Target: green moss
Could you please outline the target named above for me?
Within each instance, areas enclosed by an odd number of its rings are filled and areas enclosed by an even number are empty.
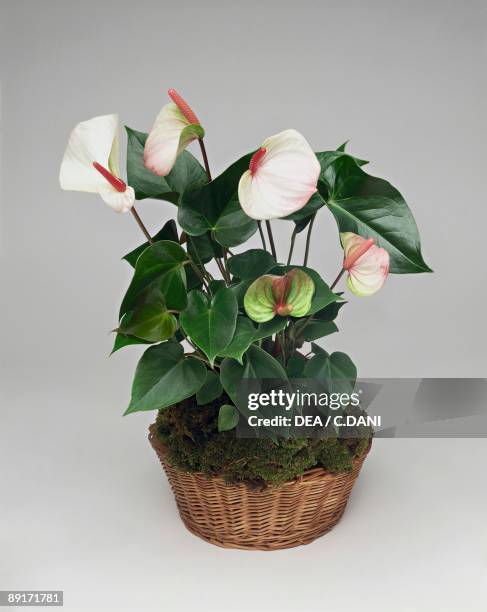
[[[174,465],[185,470],[202,472],[209,475],[220,474],[229,482],[245,482],[250,485],[261,488],[271,484],[278,485],[299,476],[312,467],[322,466],[330,472],[336,473],[351,470],[354,457],[363,452],[368,444],[371,436],[370,429],[364,430],[362,438],[341,438],[312,439],[304,438],[280,439],[277,444],[266,438],[244,439],[236,437],[235,430],[224,432],[218,432],[217,425],[219,406],[230,401],[228,397],[223,396],[214,402],[205,406],[198,406],[193,397],[183,401],[160,412],[156,420],[158,436],[167,449],[170,462]]]

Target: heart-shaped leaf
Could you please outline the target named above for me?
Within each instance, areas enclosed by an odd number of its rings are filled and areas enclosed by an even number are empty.
[[[352,232],[366,238],[374,238],[379,246],[387,250],[390,256],[390,271],[394,273],[415,273],[432,271],[423,260],[418,230],[411,212],[401,194],[388,182],[365,173],[351,156],[343,154],[329,164],[323,172],[318,186],[337,222],[340,232]]]
[[[124,316],[119,327],[119,331],[124,334],[137,337],[152,342],[158,342],[166,340],[170,338],[175,334],[177,327],[177,321],[174,315],[167,310],[164,297],[158,288],[147,293],[137,304],[133,311],[127,314],[131,316]]]
[[[182,196],[178,212],[178,223],[189,235],[198,236],[210,231],[214,239],[222,245],[229,247],[238,245],[244,242],[257,231],[257,224],[255,220],[247,216],[242,209],[238,200],[238,183],[243,173],[248,167],[251,153],[236,162],[213,181],[191,192],[186,191]]]
[[[251,249],[233,256],[228,259],[228,269],[232,275],[242,280],[250,280],[266,273],[276,265],[276,261],[272,255],[266,251],[261,249]]]
[[[219,410],[218,421],[218,431],[222,432],[227,431],[233,429],[237,426],[239,419],[239,414],[235,406],[227,404],[221,406]]]
[[[260,324],[256,327],[251,320],[244,316],[238,316],[237,319],[235,332],[230,344],[219,353],[219,356],[230,357],[242,363],[243,356],[251,344],[259,340],[273,335],[284,329],[287,323],[287,319],[283,317],[277,317],[268,322]]]
[[[357,375],[357,371],[355,366],[349,356],[341,352],[335,352],[329,355],[325,352],[319,352],[312,357],[307,363],[303,371],[305,378],[314,378],[322,382],[328,393],[349,393],[353,392]]]
[[[165,224],[159,232],[152,237],[154,243],[162,240],[168,240],[178,242],[179,238],[175,221],[171,219],[167,222]],[[146,242],[141,245],[123,257],[131,266],[135,268],[136,261],[145,249],[149,247],[149,242]]]
[[[180,316],[180,322],[183,329],[190,338],[208,357],[212,365],[215,358],[231,341],[235,331],[238,308],[236,299],[232,291],[227,288],[221,288],[211,300],[202,292],[197,290],[191,291],[188,296],[188,305],[186,309]]]
[[[120,311],[120,318],[127,312],[134,309],[139,298],[145,293],[152,289],[160,291],[165,298],[167,307],[173,310],[181,310],[185,308],[187,302],[186,281],[184,266],[188,259],[187,254],[178,243],[164,240],[149,246],[137,259],[134,276],[123,300]]]
[[[196,395],[196,400],[198,405],[204,405],[208,404],[221,396],[223,390],[219,376],[214,372],[210,370],[207,370],[205,382]]]
[[[146,133],[136,131],[126,126],[127,136],[127,183],[134,188],[137,201],[148,198],[162,199],[176,204],[184,191],[195,189],[206,183],[207,179],[205,171],[199,162],[188,151],[184,151],[179,155],[173,168],[168,175],[164,177],[156,175],[145,167],[143,158],[144,148],[147,137]]]
[[[133,383],[131,400],[125,414],[140,411],[163,409],[195,394],[204,383],[206,376],[206,367],[202,362],[190,356],[185,356],[182,345],[176,342],[166,342],[151,347],[145,351],[137,366]]]
[[[251,345],[245,355],[243,365],[231,358],[225,358],[222,362],[220,370],[220,377],[225,390],[235,404],[237,405],[237,395],[238,387],[242,379],[264,379],[287,380],[287,375],[281,364],[267,352],[255,345]],[[244,408],[239,406],[239,410]]]

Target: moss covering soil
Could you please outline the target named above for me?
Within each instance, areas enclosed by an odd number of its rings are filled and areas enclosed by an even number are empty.
[[[228,397],[224,396],[205,406],[198,406],[194,396],[159,412],[156,422],[158,437],[167,450],[169,462],[180,469],[191,472],[201,472],[209,475],[220,475],[229,483],[243,482],[257,488],[264,488],[269,485],[279,485],[296,477],[314,467],[322,467],[332,474],[352,470],[353,459],[363,453],[369,444],[372,434],[370,428],[364,428],[359,437],[343,437],[279,439],[278,444],[267,438],[242,439],[236,437],[236,430],[219,432],[217,427],[219,406],[230,401]]]

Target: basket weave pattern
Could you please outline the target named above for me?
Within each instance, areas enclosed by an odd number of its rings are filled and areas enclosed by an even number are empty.
[[[165,450],[157,438],[154,424],[150,428],[149,439],[166,473],[175,496],[180,515],[187,529],[206,541],[222,547],[261,550],[273,550],[293,547],[311,542],[331,529],[342,517],[353,486],[357,478],[368,451],[356,459],[350,472],[331,474],[320,468],[313,468],[303,475],[278,487],[270,487],[263,491],[252,490],[244,484],[227,484],[222,477],[186,472],[167,463]]]

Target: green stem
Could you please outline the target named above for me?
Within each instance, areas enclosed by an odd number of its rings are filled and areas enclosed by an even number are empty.
[[[273,237],[271,225],[269,220],[265,221],[270,244],[272,254],[275,260],[277,261],[277,257],[275,245]]]
[[[195,272],[202,282],[203,286],[209,291],[209,287],[207,281],[205,277],[196,263],[191,259],[192,260],[188,260],[191,266]]]
[[[293,231],[291,238],[291,242],[290,249],[287,261],[287,265],[291,265],[290,264],[294,249],[296,237],[298,232],[297,230],[297,226],[296,226]]]
[[[312,218],[309,226],[307,235],[305,251],[304,260],[303,265],[306,266],[308,262],[309,253],[310,247],[310,240],[314,222],[316,217],[316,213],[315,213]]]

